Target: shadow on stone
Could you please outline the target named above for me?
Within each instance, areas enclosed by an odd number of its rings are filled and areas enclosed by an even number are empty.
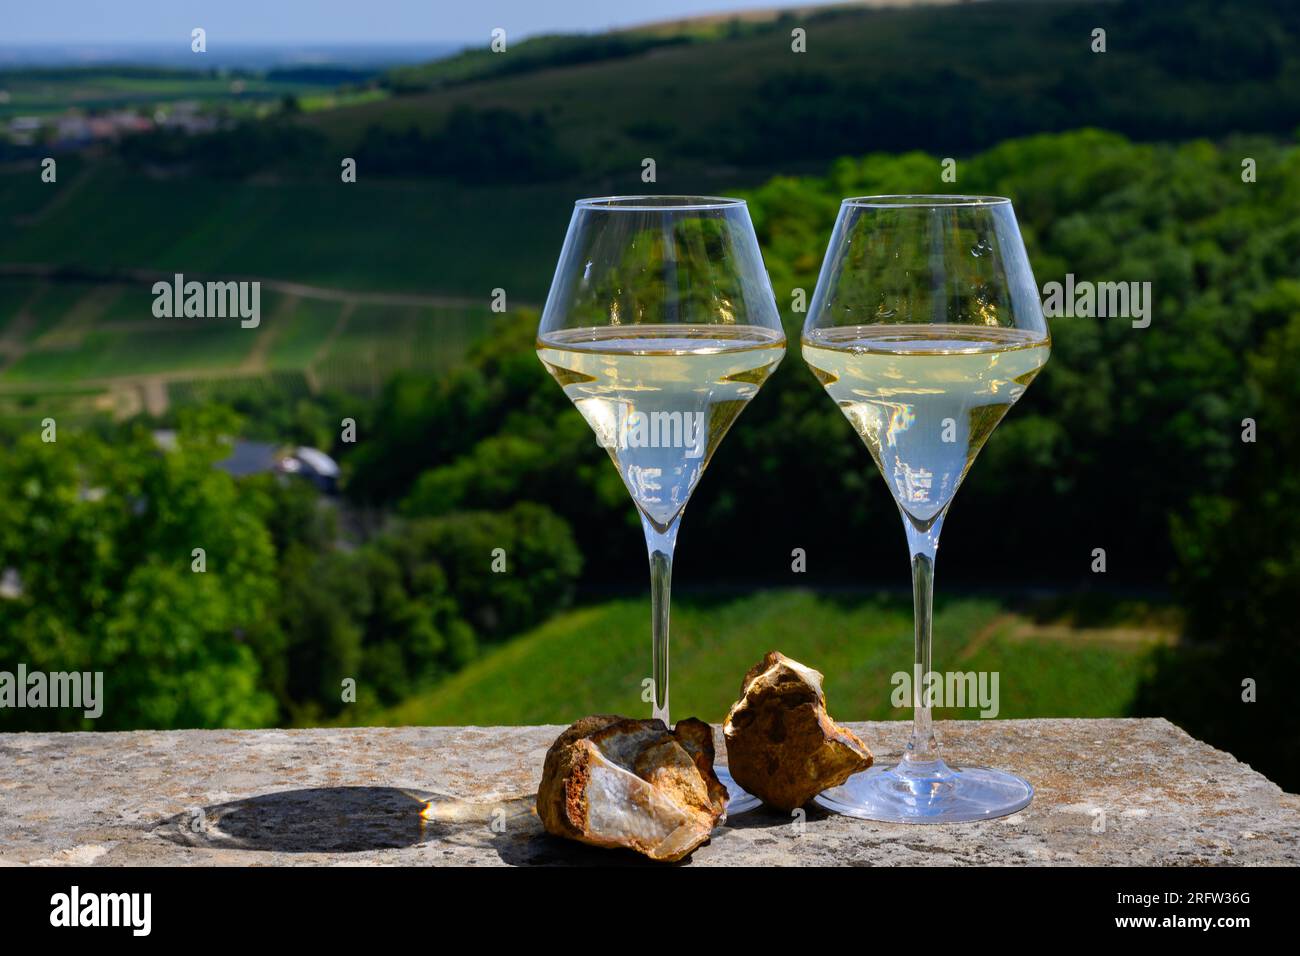
[[[546,833],[535,815],[521,826],[513,826],[494,836],[491,844],[504,864],[515,866],[584,866],[670,868],[690,865],[691,857],[672,863],[653,861],[628,849],[596,847],[565,839]]]
[[[494,850],[504,864],[516,866],[688,866],[691,858],[672,864],[651,861],[629,850],[595,848],[547,834],[535,812],[535,795],[471,802],[440,794],[385,787],[360,786],[286,790],[188,810],[156,823],[153,834],[176,844],[195,848],[290,853],[348,853],[419,846],[466,847]],[[761,807],[726,822],[725,828],[742,829],[789,826],[790,816]],[[825,813],[810,805],[808,819],[817,819]]]
[[[181,845],[204,848],[297,853],[339,853],[408,847],[433,842],[485,846],[496,836],[494,828],[508,827],[512,820],[531,808],[532,797],[476,803],[436,794],[385,787],[361,786],[290,790],[255,796],[227,803],[190,809],[160,822],[153,830],[158,836]]]
[[[771,808],[765,805],[761,805],[753,810],[728,818],[725,826],[732,830],[777,829],[794,825],[797,821],[795,814]],[[811,801],[802,808],[804,822],[825,820],[830,815],[829,811]]]
[[[668,863],[652,861],[630,850],[599,848],[560,838],[546,833],[535,813],[512,818],[504,828],[492,837],[491,846],[505,864],[517,866],[641,866],[653,868],[690,866],[693,855],[675,863]],[[761,806],[753,810],[730,818],[712,834],[716,840],[727,830],[779,830],[793,826],[797,819],[791,814]],[[832,814],[811,802],[804,809],[804,822],[824,820]],[[705,843],[697,853],[709,847],[710,843]]]
[[[547,833],[534,812],[512,817],[500,831],[494,834],[490,845],[504,863],[515,866],[641,866],[653,868],[690,866],[694,855],[675,863],[655,862],[628,849],[614,849],[595,847],[568,840]],[[730,818],[712,834],[716,840],[727,830],[778,830],[795,824],[795,816],[762,805],[754,810]],[[818,805],[809,803],[804,809],[804,822],[825,820],[830,814]],[[705,843],[697,853],[709,847],[711,843]]]

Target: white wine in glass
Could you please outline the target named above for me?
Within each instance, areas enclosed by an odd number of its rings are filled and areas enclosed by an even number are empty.
[[[651,575],[652,715],[670,726],[668,646],[672,559],[684,508],[723,436],[785,355],[785,335],[744,201],[706,197],[642,196],[581,200],[576,205],[538,333],[538,357],[590,425],[599,444],[606,449],[639,512],[647,546]],[[729,794],[728,813],[751,809],[758,801],[738,787],[723,767],[715,768]]]
[[[993,327],[936,325],[920,327],[877,325],[815,330],[804,340],[803,355],[807,364],[865,442],[901,509],[913,520],[927,522],[946,507],[987,438],[1047,360],[1050,347],[1033,331]]]
[[[915,624],[914,647],[913,732],[901,761],[893,767],[874,767],[821,794],[816,802],[836,812],[890,822],[943,823],[993,818],[1021,809],[1033,798],[1031,784],[1009,773],[973,766],[951,767],[939,755],[923,680],[930,674],[934,563],[943,520],[958,488],[990,434],[1048,360],[1050,342],[1036,287],[1010,202],[997,197],[891,196],[844,200],[802,335],[804,360],[868,447],[901,512],[912,561]]]
[[[635,325],[560,331],[539,342],[538,356],[590,425],[600,445],[607,450],[642,516],[662,534],[679,516],[722,437],[784,356],[784,337],[764,327]]]

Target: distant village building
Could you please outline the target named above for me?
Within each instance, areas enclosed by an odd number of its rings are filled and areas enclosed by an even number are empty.
[[[285,473],[298,475],[309,480],[326,494],[335,494],[338,489],[339,467],[330,456],[316,449],[305,446],[299,446],[292,455],[280,460],[280,469]]]
[[[199,135],[213,132],[228,124],[219,115],[205,111],[202,104],[196,101],[182,101],[157,108],[151,116],[129,109],[112,110],[106,113],[87,114],[78,109],[71,109],[54,117],[16,116],[0,127],[0,134],[16,146],[32,146],[40,142],[61,149],[80,149],[101,142],[118,140],[124,136],[151,131],[157,127],[178,130],[188,135]]]
[[[6,567],[0,575],[0,598],[8,600],[15,600],[22,597],[24,592],[20,576],[16,568]]]
[[[333,495],[338,492],[339,466],[329,455],[315,448],[300,446],[288,452],[284,446],[271,443],[238,439],[233,442],[231,455],[215,466],[235,477],[245,477],[250,475],[272,473],[301,478],[309,481],[323,493]],[[165,451],[173,450],[177,444],[176,432],[170,430],[154,431],[155,442]]]
[[[181,101],[173,104],[169,107],[160,108],[155,112],[153,120],[161,128],[178,129],[190,135],[196,135],[216,131],[221,125],[221,119],[215,114],[203,112],[201,103],[195,101]]]
[[[241,477],[278,471],[279,456],[277,452],[278,446],[270,443],[241,440],[236,440],[232,446],[231,456],[217,463],[217,467],[235,477]]]
[[[34,117],[15,117],[8,124],[8,137],[15,145],[28,146],[34,145],[41,130],[41,119]]]

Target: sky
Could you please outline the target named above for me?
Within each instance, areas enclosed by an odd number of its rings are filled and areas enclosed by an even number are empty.
[[[0,46],[43,45],[188,44],[193,27],[206,29],[209,48],[219,42],[246,44],[338,44],[453,42],[485,42],[494,28],[503,27],[510,38],[545,32],[588,32],[700,14],[779,6],[784,9],[810,5],[810,0],[179,0],[177,0],[4,0]]]

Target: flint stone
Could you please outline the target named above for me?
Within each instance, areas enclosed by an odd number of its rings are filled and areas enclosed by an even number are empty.
[[[638,720],[609,715],[594,715],[580,719],[559,736],[546,755],[537,801],[537,812],[547,832],[595,846],[628,848],[655,860],[676,862],[707,841],[716,823],[725,819],[726,791],[714,773],[713,732],[709,725],[692,717],[678,722],[671,733],[660,720]]]
[[[834,723],[826,711],[821,673],[773,651],[745,675],[739,700],[733,705],[724,725],[729,770],[736,783],[774,809],[789,811],[804,805],[821,791],[842,784],[848,777],[871,766],[874,757],[864,743],[851,731]]]

